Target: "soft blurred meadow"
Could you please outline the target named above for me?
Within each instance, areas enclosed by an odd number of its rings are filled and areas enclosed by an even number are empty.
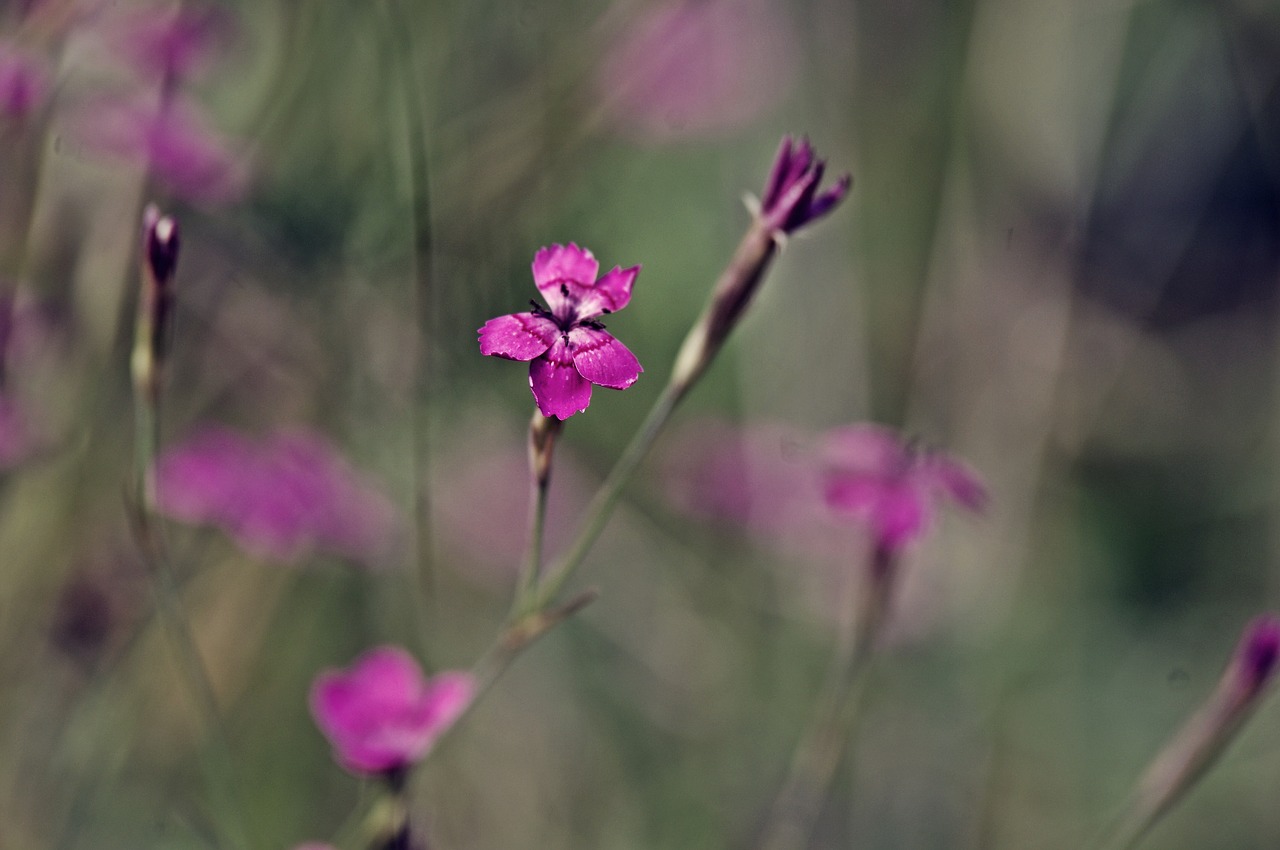
[[[855,185],[841,208],[790,240],[741,326],[655,446],[569,591],[596,585],[601,597],[521,656],[416,774],[412,806],[436,848],[753,847],[815,701],[864,552],[857,529],[832,521],[800,472],[825,429],[872,419],[968,460],[991,495],[982,516],[949,512],[909,554],[863,715],[814,828],[813,848],[1079,848],[1113,817],[1148,760],[1212,689],[1246,621],[1280,602],[1280,8],[1268,0],[580,0],[154,3],[142,0],[4,0],[0,43],[0,848],[217,847],[222,805],[200,768],[214,749],[227,758],[253,850],[326,840],[352,850],[374,786],[342,770],[307,710],[312,678],[378,644],[403,644],[431,671],[472,666],[505,620],[526,540],[526,429],[533,406],[525,366],[479,355],[475,330],[491,317],[527,308],[536,249],[570,241],[591,249],[604,267],[643,265],[630,306],[608,323],[646,368],[625,393],[596,388],[590,408],[564,424],[551,485],[547,553],[565,548],[590,496],[666,382],[676,350],[751,217],[741,197],[760,193],[780,136],[806,133],[834,176],[851,171]],[[161,450],[216,444],[224,468],[266,490],[330,488],[329,523],[271,534],[190,504],[164,525],[182,600],[215,692],[229,747],[207,728],[161,627],[126,506],[133,497],[134,416],[129,379],[142,207],[153,200],[182,224]],[[1273,699],[1144,846],[1175,849],[1280,847],[1280,701]]]

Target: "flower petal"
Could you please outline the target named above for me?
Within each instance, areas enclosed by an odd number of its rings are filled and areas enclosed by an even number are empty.
[[[826,435],[823,447],[823,456],[826,463],[837,470],[887,476],[905,473],[909,467],[910,456],[906,442],[893,429],[870,423],[861,423],[834,429]]]
[[[630,302],[632,287],[640,269],[638,265],[625,269],[616,267],[598,280],[592,288],[584,293],[578,306],[578,319],[583,320],[590,319],[600,315],[616,312],[626,306]]]
[[[462,672],[444,672],[433,677],[427,682],[425,692],[422,699],[423,711],[428,718],[427,723],[433,732],[432,740],[455,722],[472,700],[475,690],[475,681],[472,675]]]
[[[541,412],[546,416],[554,416],[562,420],[586,409],[590,402],[591,384],[575,367],[566,337],[562,334],[545,354],[530,363],[530,386]]]
[[[871,518],[872,529],[880,546],[889,550],[899,550],[924,534],[928,527],[932,516],[932,508],[928,495],[904,480],[883,487]]]
[[[558,332],[556,325],[551,319],[531,313],[520,313],[496,317],[488,321],[478,331],[481,354],[521,361],[529,361],[546,352],[554,341]]]
[[[619,341],[606,331],[585,327],[577,327],[568,332],[568,347],[578,374],[592,383],[615,389],[624,389],[632,385],[643,370],[636,357]]]
[[[553,245],[542,248],[537,253],[531,266],[536,287],[546,300],[553,313],[560,316],[565,315],[566,308],[573,306],[595,282],[600,265],[590,251],[571,243],[567,246]]]
[[[962,506],[973,511],[981,511],[985,508],[988,498],[987,489],[977,472],[963,462],[941,452],[935,452],[928,455],[922,462],[922,472],[928,476],[929,483],[939,488]]]

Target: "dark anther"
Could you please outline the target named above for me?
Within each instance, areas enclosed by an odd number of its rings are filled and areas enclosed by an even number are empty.
[[[570,296],[570,293],[566,283],[562,282],[560,285],[560,291],[562,295],[566,298]]]

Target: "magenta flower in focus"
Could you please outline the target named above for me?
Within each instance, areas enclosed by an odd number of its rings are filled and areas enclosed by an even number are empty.
[[[986,490],[976,473],[964,463],[941,452],[922,449],[888,429],[877,425],[861,424],[837,429],[826,434],[824,450],[824,493],[828,508],[866,524],[879,551],[895,554],[928,531],[939,498],[948,498],[971,510],[982,510],[987,500]]]
[[[823,192],[818,191],[825,169],[825,162],[817,158],[807,139],[802,139],[797,146],[790,136],[784,135],[760,203],[760,216],[770,230],[787,235],[827,214],[842,200],[852,184],[852,177],[847,174],[841,177],[834,186]]]
[[[266,560],[291,564],[316,549],[341,555],[374,567],[390,559],[400,538],[400,517],[388,496],[353,469],[324,438],[302,431],[279,432],[260,442],[224,428],[210,427],[164,452],[157,462],[155,472],[158,511],[185,523],[219,525],[247,553]]]
[[[39,106],[47,94],[49,87],[48,71],[40,60],[0,45],[0,114],[20,121]]]
[[[321,673],[312,685],[309,702],[312,716],[333,747],[336,759],[348,770],[362,774],[396,774],[425,758],[440,735],[462,714],[474,695],[475,683],[470,673],[448,672],[426,679],[410,654],[399,647],[383,646],[364,653],[348,671],[331,670]]]
[[[599,316],[618,311],[627,305],[640,266],[623,269],[616,267],[597,281],[598,263],[590,251],[572,244],[547,246],[538,251],[531,267],[536,286],[550,309],[533,302],[533,311],[496,317],[478,330],[481,353],[519,361],[530,361],[530,385],[541,414],[563,420],[588,408],[593,384],[621,390],[631,386],[643,370],[635,356],[597,320]]]

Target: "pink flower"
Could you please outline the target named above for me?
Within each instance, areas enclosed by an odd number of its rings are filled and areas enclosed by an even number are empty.
[[[798,50],[779,6],[769,0],[677,0],[644,6],[637,18],[628,22],[622,37],[604,57],[599,78],[600,96],[616,123],[628,129],[628,134],[659,142],[686,137],[706,137],[744,127],[781,101],[793,82]]]
[[[294,562],[316,549],[335,553],[369,565],[383,564],[392,555],[400,535],[400,520],[394,505],[383,492],[360,476],[323,437],[300,431],[280,432],[260,442],[224,428],[210,427],[162,454],[156,465],[157,508],[164,514],[187,523],[216,525],[224,529],[242,549],[259,558],[285,563]]]
[[[329,670],[319,674],[311,689],[309,702],[312,716],[333,747],[337,760],[351,772],[365,774],[396,773],[425,758],[440,735],[462,714],[474,695],[475,683],[471,674],[450,671],[425,680],[416,661],[403,648],[384,646],[365,652],[348,671]]]
[[[597,317],[622,309],[630,300],[632,287],[641,267],[615,268],[597,281],[598,263],[591,252],[572,244],[568,246],[554,245],[538,250],[532,265],[534,283],[549,305],[549,309],[533,302],[533,311],[496,317],[479,329],[480,353],[530,363],[530,385],[538,407],[545,416],[565,419],[588,408],[593,384],[621,390],[631,386],[643,370],[635,356],[597,321]]]
[[[114,25],[106,37],[139,72],[166,79],[182,78],[199,69],[230,40],[233,24],[230,14],[222,9],[182,9],[172,14],[157,7],[129,14]]]
[[[42,61],[0,45],[0,114],[20,120],[38,107],[47,94],[49,87],[48,73]]]
[[[817,192],[825,171],[825,162],[817,158],[807,139],[802,139],[797,146],[789,136],[784,135],[760,203],[762,219],[772,231],[789,234],[827,214],[842,200],[852,184],[852,177],[847,174],[841,177],[834,186],[821,193]]]
[[[974,511],[982,509],[987,497],[985,487],[972,469],[944,453],[922,449],[887,428],[870,424],[858,424],[828,432],[825,441],[824,493],[827,504],[834,512],[853,518],[867,526],[879,550],[889,554],[900,550],[927,532],[939,497],[947,497]]]
[[[91,106],[81,118],[76,132],[87,147],[105,154],[143,162],[154,176],[179,195],[196,202],[227,203],[240,198],[246,190],[247,173],[244,163],[231,153],[224,142],[208,129],[197,111],[178,100],[169,100],[158,109],[133,102],[102,101]]]

